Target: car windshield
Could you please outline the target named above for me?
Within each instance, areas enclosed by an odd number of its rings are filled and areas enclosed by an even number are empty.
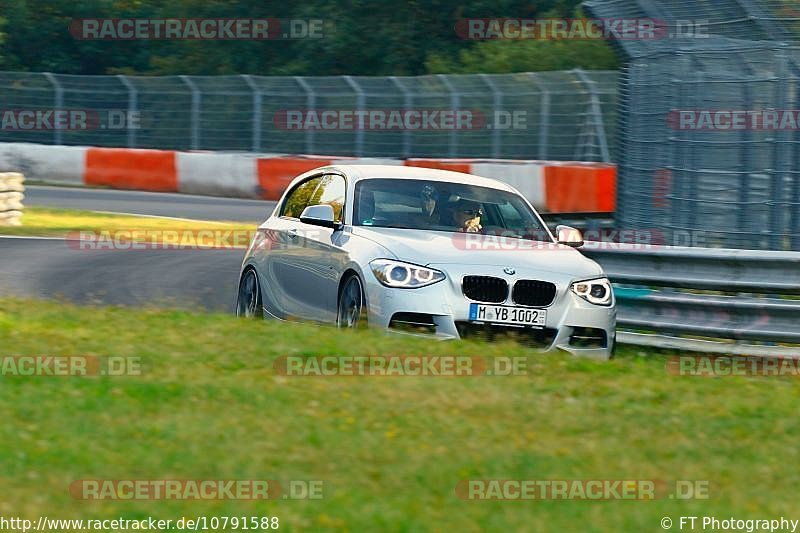
[[[359,181],[356,186],[353,222],[354,226],[366,226],[456,232],[478,233],[545,241],[551,241],[549,233],[524,200],[517,194],[497,189],[452,182],[385,178],[373,178]]]

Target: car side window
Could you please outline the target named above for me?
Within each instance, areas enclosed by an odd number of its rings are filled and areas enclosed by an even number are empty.
[[[287,197],[282,207],[280,214],[281,217],[299,218],[303,210],[309,205],[313,205],[310,201],[312,196],[323,178],[322,176],[317,176],[306,181],[295,187]]]
[[[341,175],[329,174],[322,177],[320,183],[309,202],[308,205],[317,205],[322,204],[332,206],[334,213],[334,221],[342,223],[343,219],[343,212],[346,190],[346,184],[345,180]]]

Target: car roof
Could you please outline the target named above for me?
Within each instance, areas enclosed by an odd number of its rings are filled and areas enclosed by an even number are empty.
[[[466,184],[516,192],[511,186],[498,180],[454,171],[417,167],[411,167],[399,165],[336,165],[328,168],[337,170],[352,178],[354,182],[364,179],[377,178],[422,179],[433,181],[462,183]]]

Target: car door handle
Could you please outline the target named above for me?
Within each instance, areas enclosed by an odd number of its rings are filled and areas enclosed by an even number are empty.
[[[291,239],[295,239],[298,237],[298,233],[296,229],[289,229],[287,232],[289,236]]]

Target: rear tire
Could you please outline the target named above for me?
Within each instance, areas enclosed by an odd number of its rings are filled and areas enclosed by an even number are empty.
[[[355,329],[362,329],[367,327],[367,321],[366,302],[364,294],[363,285],[358,275],[352,274],[344,281],[339,295],[337,319],[337,326],[340,328]]]
[[[238,317],[263,320],[264,316],[260,285],[258,279],[258,277],[254,269],[250,268],[241,277],[237,298],[236,313]]]

